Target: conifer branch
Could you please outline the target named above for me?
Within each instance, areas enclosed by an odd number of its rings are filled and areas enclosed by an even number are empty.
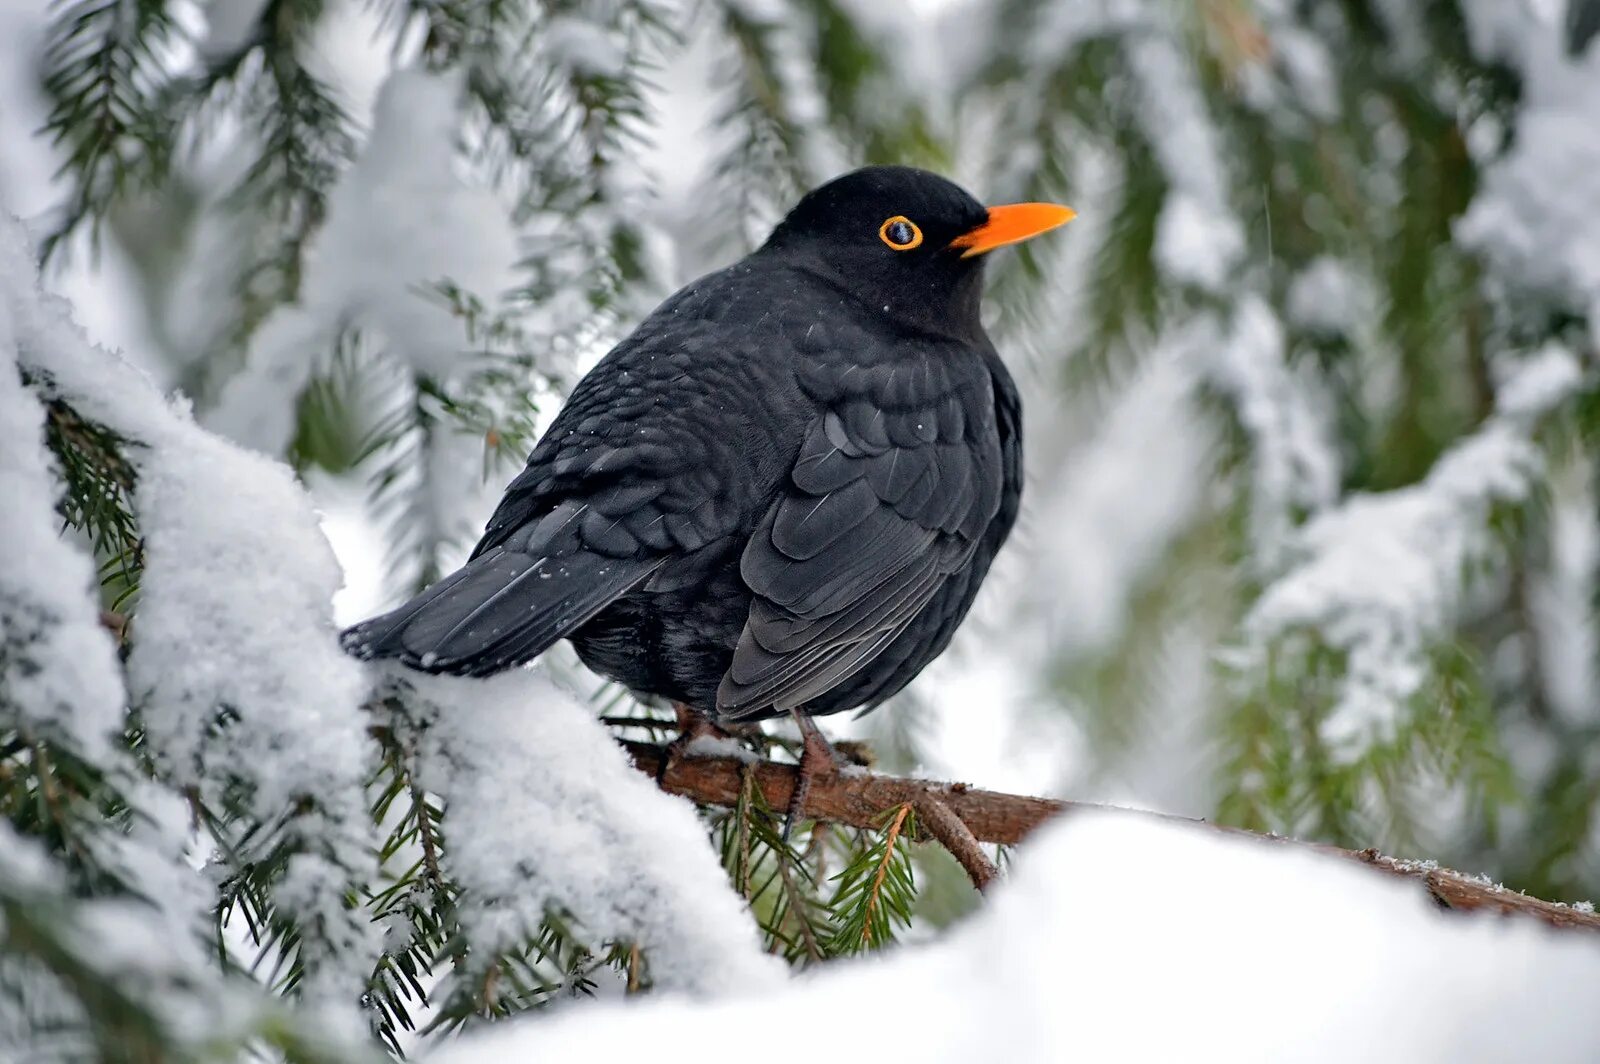
[[[928,832],[954,854],[980,889],[993,877],[970,867],[959,852],[964,842],[949,843],[921,810],[938,806],[946,810],[976,842],[1015,844],[1055,816],[1090,810],[1158,818],[1260,842],[1293,845],[1358,862],[1391,875],[1417,880],[1442,909],[1528,915],[1553,927],[1600,931],[1600,915],[1590,910],[1540,899],[1428,862],[1394,858],[1370,849],[1358,850],[1264,834],[1176,816],[1086,803],[981,790],[962,784],[902,778],[870,773],[841,773],[815,778],[807,800],[807,815],[818,820],[860,828],[879,829],[895,808],[909,804],[917,809]],[[735,756],[690,756],[655,744],[628,740],[624,745],[636,768],[656,780],[663,789],[703,805],[731,807],[738,802],[747,768],[754,778],[756,791],[770,808],[786,808],[798,777],[797,765],[769,761],[752,764]]]
[[[825,950],[832,956],[841,956],[881,947],[895,940],[895,926],[910,927],[916,892],[912,863],[905,843],[918,835],[913,803],[905,802],[885,812],[879,823],[881,834],[871,844],[852,853],[844,869],[833,879],[838,885],[828,905],[835,923]]]

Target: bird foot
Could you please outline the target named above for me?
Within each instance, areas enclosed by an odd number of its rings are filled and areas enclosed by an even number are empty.
[[[828,777],[838,773],[840,766],[839,756],[809,715],[798,708],[791,710],[801,733],[803,743],[796,782],[787,811],[781,838],[787,844],[793,826],[802,817],[813,780],[818,777]]]
[[[672,702],[679,731],[678,742],[688,742],[701,737],[720,738],[729,738],[729,733],[721,728],[706,715],[682,702]]]
[[[730,733],[721,728],[706,715],[681,702],[673,702],[672,706],[676,715],[679,734],[666,748],[657,776],[658,785],[662,782],[671,764],[686,753],[689,746],[700,738],[725,739],[730,737]]]

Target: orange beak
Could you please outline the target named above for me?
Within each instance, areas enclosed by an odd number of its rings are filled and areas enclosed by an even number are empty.
[[[967,258],[1022,241],[1065,224],[1077,215],[1070,207],[1047,203],[1022,203],[989,207],[987,221],[952,240],[950,247],[964,249],[962,257]]]

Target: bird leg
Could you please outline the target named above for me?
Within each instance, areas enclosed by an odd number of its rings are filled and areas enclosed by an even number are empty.
[[[728,738],[730,734],[719,727],[706,715],[684,703],[674,701],[672,705],[677,719],[679,734],[667,747],[657,775],[658,786],[664,778],[669,767],[678,756],[686,751],[687,747],[699,738]]]
[[[787,842],[794,823],[802,817],[806,800],[814,777],[835,775],[839,768],[838,756],[809,714],[799,707],[792,707],[791,712],[801,733],[803,743],[796,781],[787,812],[781,840]]]
[[[690,741],[701,737],[724,738],[728,737],[728,733],[716,725],[710,717],[682,702],[673,702],[672,705],[676,716],[680,741]]]

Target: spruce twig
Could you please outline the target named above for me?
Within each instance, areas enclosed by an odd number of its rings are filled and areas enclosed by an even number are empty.
[[[837,924],[828,951],[837,956],[883,946],[893,940],[894,926],[909,927],[915,895],[912,866],[905,843],[917,833],[913,803],[907,802],[887,811],[881,819],[882,831],[877,840],[854,858],[835,878],[838,885],[829,906]]]

